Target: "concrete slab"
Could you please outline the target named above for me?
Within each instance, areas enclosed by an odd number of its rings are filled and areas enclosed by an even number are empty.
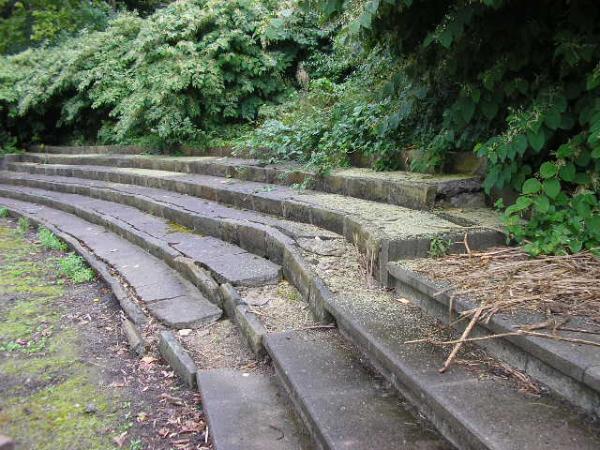
[[[170,326],[178,328],[188,328],[214,322],[221,316],[222,311],[203,297],[193,285],[160,260],[115,234],[108,232],[103,228],[67,213],[46,207],[8,198],[0,198],[0,204],[27,212],[41,222],[49,224],[67,235],[71,236],[111,267],[133,288],[141,303],[146,305],[151,312],[161,321]],[[144,268],[148,268],[147,273]]]
[[[202,397],[202,402],[208,417],[210,434],[217,450],[298,450],[314,448],[307,442],[300,425],[270,376],[224,370],[198,372],[198,384]]]
[[[16,187],[2,186],[0,190],[2,194],[20,199],[37,202],[78,215],[99,225],[105,226],[159,257],[168,257],[171,261],[181,255],[193,260],[196,264],[209,270],[218,281],[245,286],[253,286],[276,283],[281,279],[281,270],[279,266],[263,258],[251,254],[237,246],[209,236],[198,235],[191,230],[184,232],[179,231],[182,227],[173,226],[167,219],[146,213],[136,208],[78,194],[49,191],[37,188],[24,186]],[[120,268],[127,272],[130,279],[142,288],[149,301],[184,295],[184,292],[176,292],[177,287],[172,284],[157,283],[156,272],[162,270],[162,265],[146,266],[126,264],[119,264]],[[103,257],[120,250],[104,242],[104,238],[96,236],[95,240],[98,254]]]
[[[437,435],[427,430],[427,424],[422,422],[409,412],[403,399],[397,397],[393,391],[387,388],[384,380],[375,378],[363,365],[359,358],[335,332],[291,332],[267,335],[264,340],[268,352],[272,358],[278,374],[305,421],[314,438],[322,448],[333,449],[451,449],[450,445]]]

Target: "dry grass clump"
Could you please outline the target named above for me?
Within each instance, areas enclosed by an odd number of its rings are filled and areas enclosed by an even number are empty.
[[[486,252],[452,255],[437,259],[422,260],[410,267],[417,272],[424,273],[437,280],[449,281],[452,285],[454,296],[465,296],[485,304],[481,313],[481,320],[488,320],[496,312],[510,312],[516,309],[524,309],[561,315],[586,317],[600,323],[600,259],[588,252],[571,255],[532,258],[518,248],[497,248]]]

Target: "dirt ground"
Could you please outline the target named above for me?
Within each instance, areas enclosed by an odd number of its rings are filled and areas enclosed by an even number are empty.
[[[20,231],[13,219],[0,219],[0,434],[6,434],[15,440],[19,449],[53,450],[66,449],[197,449],[208,448],[205,424],[198,395],[182,387],[173,372],[152,352],[141,359],[131,353],[121,329],[121,311],[108,289],[98,281],[76,285],[57,274],[57,260],[65,254],[42,249],[34,230]]]

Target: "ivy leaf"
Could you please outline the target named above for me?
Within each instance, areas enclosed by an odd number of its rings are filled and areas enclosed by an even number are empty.
[[[537,132],[529,131],[527,132],[527,136],[529,143],[534,150],[538,152],[543,148],[545,141],[545,137],[543,129],[541,127]]]
[[[520,134],[515,137],[513,141],[513,145],[517,153],[522,156],[525,152],[528,146],[527,136]]]
[[[551,110],[547,112],[544,116],[544,124],[549,128],[553,130],[556,130],[561,124],[561,115],[558,109],[551,109]]]
[[[538,193],[542,189],[542,185],[540,181],[535,178],[530,178],[524,182],[522,189],[522,193],[525,194],[533,194]]]
[[[559,171],[559,175],[562,180],[569,182],[573,182],[575,178],[576,172],[576,168],[575,166],[571,161],[564,166],[561,167]]]
[[[541,165],[540,170],[540,176],[545,179],[553,177],[558,173],[558,166],[555,164],[551,162],[546,162]]]
[[[547,213],[550,209],[550,200],[544,195],[539,195],[534,201],[534,205],[537,211],[543,214]]]
[[[551,198],[551,199],[555,199],[558,195],[560,193],[561,187],[559,180],[555,178],[551,178],[544,181],[543,185],[543,189],[547,196]]]
[[[499,109],[498,104],[492,101],[483,100],[481,103],[481,109],[483,113],[489,120],[493,119],[496,115]]]

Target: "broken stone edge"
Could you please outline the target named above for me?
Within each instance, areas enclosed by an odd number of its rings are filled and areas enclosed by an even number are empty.
[[[32,223],[38,227],[41,226],[45,227],[67,244],[72,250],[84,258],[88,264],[110,288],[125,314],[130,320],[134,324],[138,327],[143,327],[149,322],[141,307],[131,300],[126,290],[121,283],[119,279],[110,272],[109,266],[96,256],[72,236],[66,233],[47,222],[25,212],[12,207],[6,206],[10,214],[17,218],[21,217],[25,217]]]
[[[197,367],[187,352],[177,339],[174,333],[169,330],[160,331],[158,348],[161,355],[169,364],[174,371],[178,374],[181,379],[188,388],[195,389],[197,385],[196,383]]]
[[[257,357],[263,357],[267,354],[262,341],[267,334],[267,330],[256,316],[245,303],[235,288],[230,283],[225,283],[220,286],[223,299],[223,308],[228,316],[236,323],[249,346]]]
[[[600,367],[587,365],[582,361],[564,358],[552,350],[562,343],[522,335],[474,342],[496,357],[525,372],[543,383],[567,401],[590,413],[600,416]],[[430,315],[444,323],[449,323],[449,307],[455,317],[462,312],[476,307],[475,302],[463,297],[452,297],[452,291],[447,284],[438,283],[399,264],[389,264],[390,273],[394,281],[393,286],[397,293],[411,300]],[[478,323],[473,331],[475,337],[514,332],[516,324],[508,318],[494,315],[489,322]],[[460,331],[464,330],[464,323],[454,321],[453,326]]]

